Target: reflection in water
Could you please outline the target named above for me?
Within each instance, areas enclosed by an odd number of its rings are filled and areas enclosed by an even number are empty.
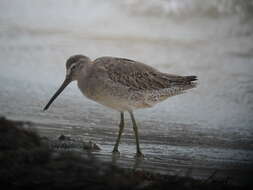
[[[135,157],[135,161],[133,167],[133,169],[137,169],[141,167],[141,165],[143,162],[145,158],[141,158]]]
[[[128,161],[129,166],[126,167],[136,170],[137,169],[145,169],[145,166],[143,166],[144,161],[145,163],[146,158],[142,157],[138,157],[134,156],[133,158],[128,160],[127,163]],[[124,163],[123,168],[125,164],[124,162],[126,162],[125,158],[120,156],[120,154],[114,153],[113,153],[111,157],[112,158],[111,163],[112,161],[112,164],[117,166],[122,167],[122,163]]]

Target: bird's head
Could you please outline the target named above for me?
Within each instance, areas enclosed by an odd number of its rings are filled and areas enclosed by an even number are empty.
[[[77,80],[79,75],[81,74],[83,68],[89,64],[91,62],[89,58],[83,55],[74,55],[67,59],[66,64],[66,78],[67,78],[71,81]]]
[[[49,107],[62,91],[73,81],[77,80],[80,75],[81,75],[82,71],[83,68],[87,66],[91,62],[89,58],[83,55],[74,55],[67,59],[66,64],[66,75],[65,79],[60,87],[52,97],[44,108],[44,111],[48,109]]]

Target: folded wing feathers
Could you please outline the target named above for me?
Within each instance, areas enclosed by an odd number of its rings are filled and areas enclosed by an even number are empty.
[[[133,90],[158,90],[168,88],[172,88],[177,87],[183,90],[195,87],[197,85],[193,81],[197,80],[197,76],[185,76],[173,75],[165,73],[162,73],[152,67],[149,66],[142,63],[136,62],[131,60],[119,58],[102,58],[101,61],[108,62],[104,65],[108,71],[108,75],[112,80],[130,88]]]
[[[128,75],[127,74],[111,75],[111,79],[124,85],[129,87],[134,90],[157,90],[174,87],[182,87],[184,90],[184,86],[187,89],[195,86],[195,83],[191,82],[197,80],[197,76],[185,76],[185,77],[174,75],[170,75],[161,73],[153,72],[147,72],[143,73],[139,72],[133,72]]]

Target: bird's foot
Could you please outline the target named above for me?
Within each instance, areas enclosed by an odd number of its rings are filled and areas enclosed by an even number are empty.
[[[112,153],[114,154],[112,155],[120,155],[120,151],[119,153],[118,149],[113,149]]]
[[[140,151],[137,151],[136,155],[135,156],[136,158],[140,158],[143,159],[144,158],[144,154]]]

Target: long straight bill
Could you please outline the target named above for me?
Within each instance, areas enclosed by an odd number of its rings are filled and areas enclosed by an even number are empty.
[[[52,97],[44,108],[43,111],[47,110],[49,107],[58,96],[68,85],[71,81],[70,79],[66,78],[60,87]]]

